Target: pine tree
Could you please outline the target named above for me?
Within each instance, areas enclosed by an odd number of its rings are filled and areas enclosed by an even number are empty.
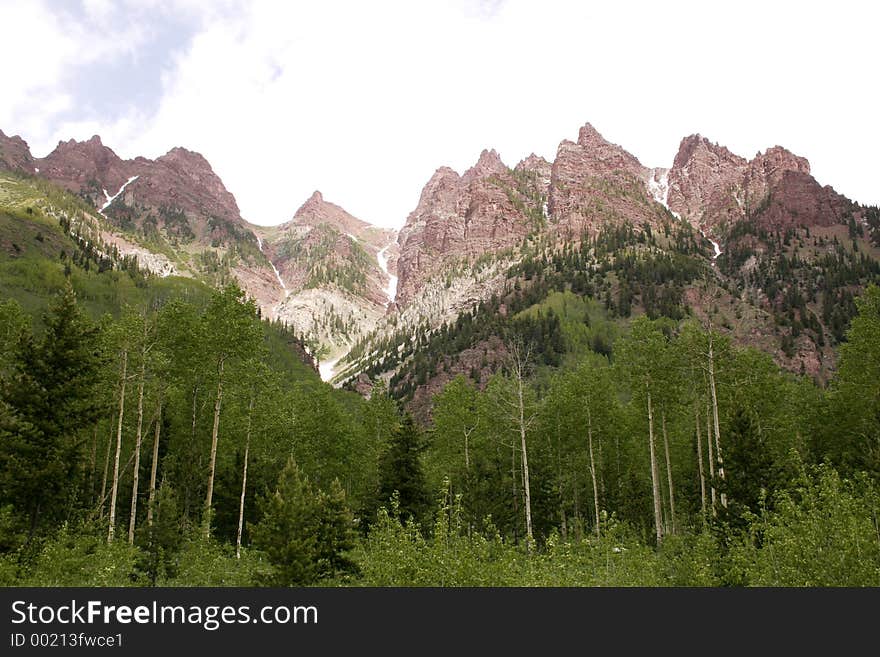
[[[250,528],[253,545],[265,553],[273,567],[273,572],[261,582],[271,586],[297,586],[314,584],[319,581],[355,571],[356,567],[347,554],[354,546],[353,518],[345,503],[345,496],[338,481],[334,481],[329,494],[314,487],[291,458],[281,473],[275,491],[262,502],[262,519]]]
[[[101,397],[97,388],[97,373],[101,363],[97,327],[79,311],[72,286],[68,285],[54,301],[44,319],[46,332],[39,341],[26,331],[12,365],[12,376],[4,382],[2,392],[2,427],[5,437],[0,443],[0,498],[11,503],[28,518],[30,537],[41,527],[60,518],[75,492],[85,434],[90,435],[101,408]]]
[[[377,506],[387,505],[396,491],[399,501],[399,509],[402,516],[411,517],[421,523],[427,519],[430,508],[430,500],[421,463],[421,455],[425,448],[421,434],[411,415],[406,413],[403,418],[401,424],[393,433],[387,449],[380,458],[379,469],[379,485]]]

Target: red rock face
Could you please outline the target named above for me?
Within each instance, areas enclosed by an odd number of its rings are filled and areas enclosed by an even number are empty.
[[[768,229],[783,229],[789,226],[823,226],[838,223],[851,203],[831,188],[820,186],[811,175],[808,161],[776,145],[748,161],[698,135],[693,135],[683,139],[669,175],[669,189],[668,202],[671,209],[705,230],[711,230],[751,216]]]
[[[242,223],[240,212],[234,197],[225,187],[208,162],[201,154],[177,147],[152,162],[140,158],[136,160],[138,179],[127,188],[132,190],[136,198],[142,197],[147,204],[157,206],[167,203],[188,213],[213,216],[235,223]]]
[[[517,244],[534,228],[534,221],[528,216],[524,207],[517,207],[512,199],[518,198],[518,183],[494,150],[483,150],[477,163],[460,177],[455,171],[445,167],[437,170],[423,190],[417,207],[409,216],[399,235],[400,254],[397,265],[399,278],[397,306],[404,308],[421,286],[434,275],[456,262],[469,263],[488,253],[493,253]]]
[[[274,266],[286,289],[286,297],[310,290],[322,289],[334,294],[345,290],[348,294],[348,300],[369,310],[371,315],[382,315],[390,305],[388,292],[390,280],[379,262],[385,262],[389,272],[393,273],[393,261],[396,255],[395,243],[396,231],[374,226],[355,217],[339,206],[325,200],[320,192],[316,191],[299,209],[291,220],[274,228],[255,228],[263,240],[262,250]],[[319,314],[330,308],[321,307],[313,310]]]
[[[368,245],[377,251],[382,249],[392,241],[395,231],[391,229],[383,229],[356,218],[338,205],[325,201],[320,191],[315,191],[311,196],[296,212],[292,220],[278,227],[279,233],[284,234],[303,226],[314,227],[326,225],[343,234],[353,236],[358,240]]]
[[[86,193],[99,208],[105,201],[102,190],[106,189],[113,196],[133,174],[133,163],[124,161],[112,150],[104,145],[99,136],[95,135],[87,141],[79,142],[72,140],[62,142],[47,156],[37,161],[36,165],[40,170],[40,175],[45,177],[75,193]]]
[[[17,136],[8,137],[0,129],[0,169],[6,169],[30,174],[34,174],[34,160],[27,144],[21,137]]]
[[[181,213],[186,216],[188,228],[197,243],[210,244],[246,235],[248,231],[234,198],[202,155],[179,147],[154,160],[139,157],[133,160],[123,160],[101,142],[100,137],[96,136],[85,142],[63,141],[45,158],[35,161],[41,175],[66,188],[87,197],[99,208],[104,206],[107,196],[113,196],[125,185],[125,192],[107,211],[112,218],[120,211],[138,226],[151,214],[159,227],[165,226],[165,213]],[[136,180],[126,184],[135,175]]]
[[[532,153],[517,164],[514,170],[534,173],[541,184],[541,188],[545,193],[549,190],[550,180],[552,173],[552,164],[543,158]]]
[[[683,138],[668,177],[668,204],[671,209],[701,227],[708,220],[705,216],[711,207],[711,213],[719,217],[718,221],[742,215],[741,204],[731,192],[744,176],[748,163],[742,158],[698,135]]]
[[[552,168],[549,198],[550,227],[556,230],[558,238],[575,241],[584,233],[595,234],[603,224],[629,222],[638,227],[644,223],[655,224],[665,218],[665,213],[648,192],[647,182],[653,172],[642,164],[631,154],[619,146],[606,141],[589,123],[580,129],[577,143],[565,140],[560,143]]]

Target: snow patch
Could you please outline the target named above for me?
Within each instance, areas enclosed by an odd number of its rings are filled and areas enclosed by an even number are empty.
[[[342,355],[331,360],[327,360],[319,364],[319,374],[322,381],[329,382],[335,374],[335,367],[336,365],[342,357]]]
[[[99,214],[104,215],[104,211],[111,205],[113,201],[123,193],[127,186],[139,178],[140,177],[136,175],[128,179],[121,187],[117,193],[112,196],[111,197],[105,188],[103,190],[106,200],[105,204],[99,209]]]
[[[679,220],[681,215],[671,210],[668,204],[669,184],[668,178],[669,174],[669,169],[654,169],[650,174],[647,183],[647,188],[654,200],[662,205],[672,214]]]
[[[269,257],[267,256],[269,263],[275,274],[277,280],[281,287],[284,292],[284,296],[286,299],[289,295],[289,291],[286,286],[281,276],[279,271]],[[263,252],[263,243],[261,238],[257,235],[258,247],[261,253]]]
[[[386,307],[392,303],[396,297],[398,282],[398,277],[390,273],[388,267],[389,258],[386,254],[387,250],[392,246],[393,242],[391,242],[377,253],[377,257],[378,263],[383,272],[388,276],[389,281],[387,287],[383,290],[388,298],[388,302],[386,303]]]
[[[712,262],[712,266],[715,266],[717,258],[721,255],[722,251],[718,242],[714,241],[712,238],[708,236],[704,230],[701,227],[700,230],[701,235],[705,238],[712,244],[713,248]]]

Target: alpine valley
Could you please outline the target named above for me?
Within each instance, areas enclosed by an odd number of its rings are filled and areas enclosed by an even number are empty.
[[[23,139],[0,132],[0,366],[4,381],[0,413],[0,579],[44,585],[73,584],[82,564],[105,560],[105,584],[307,584],[325,580],[374,584],[867,584],[880,582],[880,544],[876,540],[880,452],[877,287],[880,282],[880,210],[849,199],[812,177],[808,160],[777,145],[746,159],[700,135],[685,136],[667,163],[645,163],[586,124],[548,160],[533,154],[509,164],[487,148],[465,172],[438,167],[399,230],[370,225],[314,191],[281,225],[265,227],[244,219],[234,197],[202,155],[178,146],[156,159],[122,159],[99,138],[62,142],[44,158],[35,158]],[[778,569],[765,546],[807,545],[810,504],[831,498],[840,524],[826,529],[868,566],[837,567],[809,552],[772,557],[812,566]],[[60,361],[58,341],[77,332],[103,336],[80,355],[71,343]],[[283,537],[313,530],[304,517],[327,517],[309,547],[292,548]],[[68,393],[79,425],[44,410]],[[80,397],[69,389],[82,375],[102,389]],[[103,528],[98,535],[66,524],[74,516]],[[68,359],[92,363],[86,375]],[[757,525],[777,528],[754,540]],[[428,562],[434,570],[419,570],[405,564]]]

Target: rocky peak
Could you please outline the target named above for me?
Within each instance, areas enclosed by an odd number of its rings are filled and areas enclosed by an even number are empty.
[[[540,172],[545,171],[549,172],[551,165],[546,159],[533,153],[522,160],[515,166],[515,170],[533,171]]]
[[[115,193],[133,173],[130,164],[124,161],[109,147],[105,146],[98,135],[94,135],[87,141],[79,142],[75,140],[61,141],[51,153],[37,162],[40,174],[76,193],[83,192],[93,197],[93,201],[97,203],[103,199],[103,190]]]
[[[0,168],[18,171],[31,174],[34,173],[34,160],[31,154],[27,143],[20,136],[14,136],[10,137],[6,135],[0,129]]]
[[[534,177],[534,183],[536,188],[545,198],[549,195],[549,191],[552,173],[552,164],[543,158],[532,153],[516,165],[515,171],[529,174]]]
[[[205,169],[213,171],[212,167],[205,157],[200,153],[178,146],[173,148],[163,155],[157,158],[156,162],[161,162],[179,168],[187,167],[192,168]]]
[[[576,160],[578,166],[593,175],[601,175],[615,171],[627,173],[642,179],[646,179],[648,170],[640,163],[636,157],[617,144],[613,144],[604,138],[590,123],[586,123],[579,131],[578,141],[574,143],[567,140],[561,142],[557,152],[557,163],[561,157],[565,160]]]
[[[577,143],[563,139],[558,148],[556,158],[552,166],[548,210],[557,223],[557,229],[563,237],[574,238],[586,232],[594,232],[599,224],[612,217],[618,220],[631,220],[637,225],[643,221],[637,217],[643,212],[639,208],[641,200],[649,198],[646,184],[651,171],[640,163],[636,157],[621,147],[606,140],[591,124],[587,123],[580,129]]]
[[[707,231],[752,215],[769,228],[778,228],[796,223],[800,225],[826,225],[836,222],[849,202],[829,188],[823,188],[811,177],[809,161],[779,146],[770,148],[749,161],[699,135],[691,135],[682,140],[669,176],[669,207]]]
[[[532,153],[517,164],[514,169],[517,171],[534,173],[545,186],[549,185],[552,169],[552,164],[545,159]]]
[[[807,159],[796,155],[781,146],[775,146],[768,149],[763,153],[758,153],[750,164],[754,166],[760,167],[765,175],[769,176],[778,171],[793,171],[805,174],[810,174],[810,165]]]
[[[339,207],[324,201],[324,197],[320,191],[315,190],[305,202],[300,207],[295,213],[293,220],[300,219],[302,223],[310,223],[314,218],[318,218],[318,223],[323,215],[333,215],[333,208]]]
[[[593,127],[591,123],[587,122],[579,130],[578,139],[577,143],[582,146],[589,147],[592,145],[597,144],[607,143],[603,136]]]
[[[477,162],[474,166],[467,170],[462,177],[462,181],[469,183],[475,180],[506,173],[507,169],[497,153],[494,149],[488,150],[484,149],[481,153]]]
[[[375,226],[354,216],[338,205],[325,200],[321,192],[316,190],[298,209],[291,220],[277,227],[280,234],[300,236],[313,228],[326,225],[344,236],[344,241],[351,237],[361,242],[361,246],[366,246],[368,251],[379,251],[393,241],[396,235],[394,230]]]
[[[673,170],[683,168],[690,163],[697,165],[707,165],[716,167],[727,166],[741,167],[748,162],[743,158],[734,154],[725,147],[711,141],[699,134],[693,134],[682,139],[673,164]]]
[[[398,308],[404,309],[426,285],[452,263],[471,262],[480,257],[515,245],[534,228],[534,221],[526,212],[524,203],[515,205],[511,197],[518,184],[495,150],[483,150],[476,164],[460,176],[448,167],[438,169],[424,187],[417,206],[409,215],[399,235],[400,255],[397,266],[399,278],[396,301]]]

